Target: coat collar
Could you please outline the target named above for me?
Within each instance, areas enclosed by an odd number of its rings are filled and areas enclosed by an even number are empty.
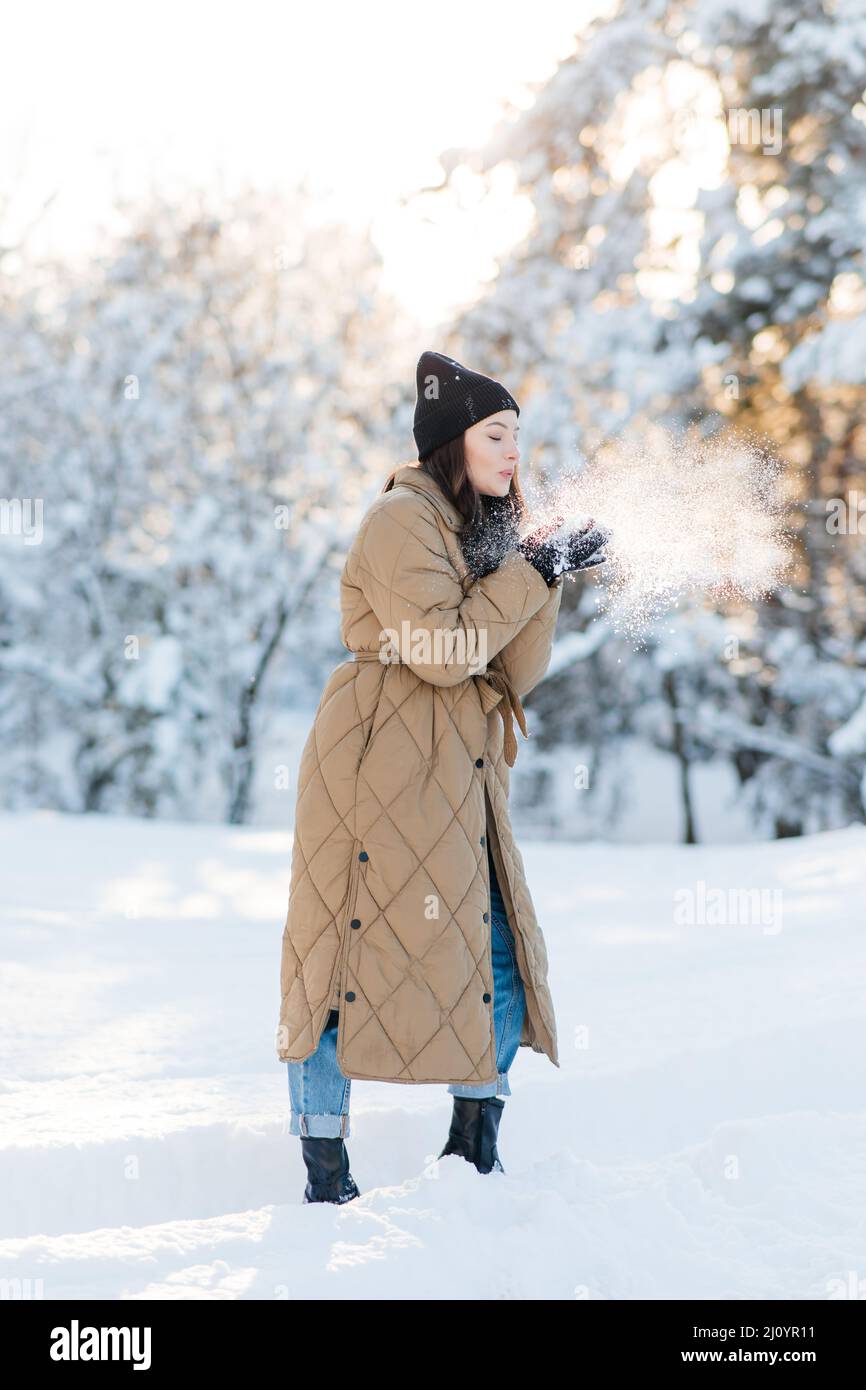
[[[399,467],[394,476],[393,486],[405,486],[423,493],[431,500],[451,530],[458,531],[462,528],[463,522],[456,508],[432,477],[420,469],[417,464],[409,463]]]

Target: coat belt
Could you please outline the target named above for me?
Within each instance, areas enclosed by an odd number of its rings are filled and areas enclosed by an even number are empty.
[[[472,677],[478,684],[479,693],[485,713],[498,704],[503,723],[504,755],[507,765],[512,768],[516,759],[518,748],[513,722],[516,717],[524,738],[528,738],[525,716],[520,699],[513,685],[503,670],[489,666],[484,674],[478,674]],[[360,662],[375,661],[383,665],[394,664],[391,658],[383,662],[379,651],[353,651],[349,659]],[[396,664],[410,664],[401,662]]]

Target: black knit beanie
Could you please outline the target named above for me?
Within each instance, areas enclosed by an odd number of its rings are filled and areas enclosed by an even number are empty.
[[[499,383],[488,377],[470,370],[455,360],[433,351],[424,351],[418,361],[416,372],[417,400],[415,410],[413,432],[420,460],[426,458],[435,448],[454,439],[477,422],[504,409],[513,409],[519,415],[519,407],[509,392]]]

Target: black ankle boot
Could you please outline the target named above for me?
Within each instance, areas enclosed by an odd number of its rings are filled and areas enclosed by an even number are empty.
[[[349,1171],[349,1159],[343,1138],[300,1136],[303,1156],[308,1176],[303,1199],[304,1203],[329,1202],[341,1204],[361,1195]]]
[[[455,1096],[449,1135],[440,1157],[450,1154],[458,1154],[474,1164],[480,1173],[505,1172],[496,1148],[498,1129],[505,1102],[501,1098],[491,1097],[480,1099]]]

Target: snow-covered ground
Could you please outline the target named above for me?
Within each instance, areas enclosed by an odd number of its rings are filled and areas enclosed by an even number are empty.
[[[437,1161],[452,1106],[445,1088],[353,1082],[349,1152],[362,1198],[343,1207],[301,1205],[304,1174],[298,1139],[287,1133],[288,1079],[274,1052],[280,947],[289,875],[291,834],[274,831],[39,813],[2,818],[2,1078],[0,1082],[0,1274],[52,1298],[795,1298],[866,1297],[866,830],[860,827],[774,844],[697,846],[522,843],[527,873],[548,943],[562,1068],[522,1047],[515,1062],[498,1144],[507,1173],[481,1176],[460,1158]],[[746,916],[729,890],[760,890]]]

